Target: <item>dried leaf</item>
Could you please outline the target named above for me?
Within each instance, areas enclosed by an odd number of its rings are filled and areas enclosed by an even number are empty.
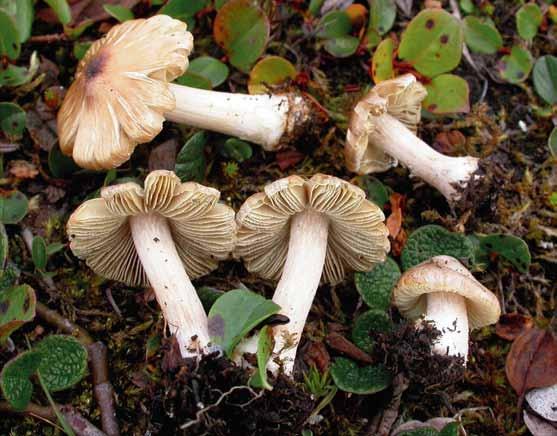
[[[297,164],[304,158],[304,154],[296,150],[287,150],[276,153],[276,161],[281,171],[283,171]]]
[[[148,167],[149,165],[149,171],[160,170],[173,170],[175,166],[176,162],[176,158],[178,143],[177,139],[171,139],[164,142],[153,148],[149,156]]]
[[[549,331],[534,328],[526,331],[515,340],[512,345],[506,361],[506,371],[507,377],[511,385],[519,395],[523,395],[526,390],[533,388],[546,387],[557,383],[557,350],[557,339],[553,333]]]
[[[401,229],[402,223],[402,209],[404,201],[404,196],[397,193],[393,193],[390,197],[391,213],[389,217],[387,218],[386,225],[389,231],[389,235],[395,240]]]
[[[313,365],[322,373],[328,370],[330,363],[330,356],[323,342],[310,342],[303,356],[304,361],[310,366]]]
[[[329,346],[335,350],[353,359],[366,363],[373,363],[373,359],[367,354],[361,350],[354,344],[347,339],[339,333],[334,332],[327,335],[326,341]]]
[[[508,314],[503,314],[496,325],[496,334],[500,337],[507,340],[512,341],[525,332],[534,326],[533,320],[531,317],[516,313],[512,313]]]

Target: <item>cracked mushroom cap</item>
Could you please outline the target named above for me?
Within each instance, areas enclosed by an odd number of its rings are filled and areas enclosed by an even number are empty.
[[[220,193],[216,190],[193,182],[181,183],[179,178],[171,171],[158,170],[150,173],[145,180],[144,189],[133,182],[102,188],[101,197],[87,201],[74,211],[67,224],[67,231],[72,251],[77,257],[85,260],[88,266],[101,276],[133,286],[148,286],[148,280],[136,251],[128,218],[135,215],[154,213],[160,214],[167,219],[177,251],[190,278],[200,277],[216,268],[219,260],[227,259],[234,247],[235,235],[234,211],[226,205],[218,203]]]
[[[78,65],[74,81],[69,89],[58,114],[57,125],[61,150],[68,155],[72,155],[76,163],[82,167],[92,169],[107,169],[119,166],[128,160],[137,144],[148,142],[161,131],[165,113],[175,108],[175,100],[166,83],[185,73],[188,63],[188,56],[193,48],[193,38],[185,23],[164,15],[157,15],[151,18],[127,21],[112,28],[104,37],[93,44]]]
[[[476,280],[472,274],[455,258],[448,256],[436,256],[410,269],[403,274],[393,292],[394,303],[405,318],[415,320],[419,318],[427,311],[427,294],[439,292],[455,293],[465,298],[470,329],[473,329],[496,323],[500,316],[500,308],[499,301],[493,293]]]
[[[394,79],[383,81],[370,90],[356,105],[352,113],[349,124],[344,151],[346,163],[349,170],[361,174],[365,174],[385,171],[392,167],[397,165],[397,160],[386,154],[382,150],[374,148],[374,132],[381,115],[388,114],[395,118],[415,133],[421,117],[421,103],[428,93],[422,84],[418,82],[412,74],[405,74]]]
[[[308,209],[312,209],[325,215],[329,220],[328,243],[322,278],[322,282],[336,283],[342,280],[347,272],[353,270],[369,270],[375,263],[384,261],[390,246],[383,213],[376,205],[366,199],[365,193],[354,185],[335,177],[319,174],[308,179],[298,176],[292,176],[278,180],[266,186],[263,192],[255,194],[248,198],[238,212],[236,220],[238,228],[235,254],[243,259],[247,269],[266,279],[276,280],[280,278],[287,255],[290,235],[290,220],[296,214]]]

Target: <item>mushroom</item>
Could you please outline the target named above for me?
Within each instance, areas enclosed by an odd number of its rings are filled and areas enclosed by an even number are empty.
[[[421,114],[421,103],[427,94],[426,89],[409,73],[396,78],[379,83],[356,104],[349,122],[344,152],[348,169],[359,174],[366,174],[385,171],[397,165],[398,161],[408,168],[412,174],[420,178],[441,192],[446,199],[452,204],[459,200],[461,191],[470,181],[478,169],[478,159],[473,157],[450,157],[437,152],[415,135]]]
[[[171,333],[175,334],[183,357],[194,357],[206,350],[209,343],[207,316],[190,279],[202,276],[216,268],[219,260],[226,259],[233,250],[235,235],[234,211],[228,206],[218,203],[220,193],[216,190],[193,182],[182,183],[173,172],[160,170],[149,173],[145,180],[143,188],[132,182],[102,188],[101,197],[86,201],[74,211],[68,221],[67,228],[71,249],[77,257],[85,260],[88,266],[101,276],[133,286],[144,286],[151,285]]]
[[[469,330],[496,323],[500,316],[500,305],[495,295],[476,280],[472,274],[458,261],[454,258],[449,256],[436,256],[408,270],[402,275],[393,292],[394,303],[403,316],[412,320],[416,320],[425,315],[425,319],[432,321],[437,330],[441,332],[438,342],[434,344],[433,351],[438,354],[463,357],[466,363],[468,354],[468,334]]]
[[[298,176],[290,176],[276,181],[266,186],[263,192],[254,194],[246,200],[237,214],[238,233],[235,254],[243,259],[247,270],[267,279],[279,281],[272,300],[282,307],[280,313],[290,318],[287,324],[274,327],[275,349],[287,375],[291,375],[298,344],[317,289],[320,281],[333,284],[340,282],[349,270],[367,271],[376,263],[384,261],[390,245],[382,211],[374,204],[366,199],[365,193],[356,186],[332,176],[318,174],[308,179]]]
[[[71,155],[80,166],[91,169],[107,169],[116,167],[128,160],[137,144],[149,142],[160,132],[165,119],[238,137],[261,145],[267,150],[275,150],[301,133],[315,121],[313,100],[296,92],[277,95],[247,95],[208,91],[169,83],[184,73],[188,65],[188,57],[193,48],[193,38],[185,23],[164,15],[157,15],[148,19],[130,20],[113,27],[104,37],[93,44],[78,65],[73,84],[69,88],[58,115],[57,123],[61,150],[67,155]]]

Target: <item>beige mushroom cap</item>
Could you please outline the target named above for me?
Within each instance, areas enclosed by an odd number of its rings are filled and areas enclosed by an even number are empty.
[[[174,109],[176,102],[166,83],[185,73],[188,63],[188,57],[193,48],[193,38],[185,23],[164,15],[157,15],[151,18],[127,21],[114,27],[101,39],[93,43],[78,66],[73,84],[71,85],[60,109],[57,120],[60,148],[66,155],[72,155],[78,165],[91,169],[107,169],[116,167],[128,160],[137,144],[148,142],[161,131],[165,113]]]
[[[410,269],[403,274],[393,292],[394,303],[405,318],[413,320],[417,319],[426,312],[427,304],[427,294],[439,292],[454,293],[465,298],[470,329],[478,328],[496,323],[500,316],[500,306],[498,300],[494,294],[475,279],[473,275],[458,261],[454,258],[449,256],[437,256]]]
[[[145,286],[149,283],[135,248],[128,217],[143,214],[156,213],[167,218],[177,251],[190,278],[200,277],[216,268],[219,260],[227,259],[234,247],[235,231],[234,211],[229,207],[218,202],[220,194],[217,190],[192,182],[182,183],[173,172],[159,170],[150,173],[145,180],[144,188],[134,183],[126,183],[105,188],[101,192],[101,198],[85,201],[71,216],[67,225],[67,233],[71,242],[70,247],[76,256],[85,260],[88,266],[100,275],[133,286]]]
[[[329,220],[328,244],[322,278],[323,282],[336,283],[342,280],[346,272],[353,270],[369,270],[373,264],[383,261],[390,247],[383,212],[374,204],[366,199],[365,193],[354,185],[335,177],[319,174],[308,179],[298,176],[292,176],[281,179],[266,186],[264,192],[255,194],[248,198],[237,214],[238,236],[235,254],[243,259],[247,269],[264,278],[275,280],[279,279],[287,256],[290,236],[290,220],[296,214],[308,209],[324,214]]]
[[[357,104],[352,113],[349,123],[344,151],[347,166],[349,170],[361,174],[365,174],[385,171],[392,167],[397,165],[397,160],[386,154],[381,150],[374,147],[373,140],[374,132],[382,114],[388,114],[395,118],[415,133],[421,117],[421,103],[427,94],[425,87],[411,74],[405,74],[394,79],[383,81],[370,90]]]

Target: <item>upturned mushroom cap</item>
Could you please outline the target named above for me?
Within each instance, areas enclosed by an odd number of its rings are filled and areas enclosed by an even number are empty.
[[[243,259],[247,269],[264,278],[275,280],[279,279],[287,256],[290,233],[290,221],[293,216],[309,208],[324,215],[329,219],[328,244],[322,278],[323,282],[336,283],[342,280],[346,272],[353,270],[369,270],[373,264],[384,260],[389,249],[388,232],[383,222],[384,218],[383,212],[374,204],[367,200],[364,192],[356,186],[335,177],[318,174],[308,179],[298,176],[292,176],[278,180],[266,186],[264,192],[255,194],[248,198],[237,214],[238,237],[235,254]]]
[[[426,312],[427,304],[427,295],[431,293],[444,292],[457,294],[465,298],[470,329],[477,328],[496,323],[500,316],[500,305],[495,295],[475,279],[473,275],[457,260],[449,256],[436,256],[406,271],[401,277],[393,292],[394,303],[405,318],[413,320],[417,319]]]
[[[374,147],[374,134],[380,115],[389,114],[405,125],[409,129],[415,133],[421,117],[421,103],[427,94],[425,87],[411,74],[405,74],[394,79],[383,81],[370,90],[357,104],[352,113],[349,124],[344,152],[348,169],[359,174],[365,174],[385,171],[398,164],[396,160],[379,149]]]
[[[85,260],[88,266],[101,276],[135,286],[145,286],[149,283],[135,248],[128,217],[144,214],[155,213],[167,218],[177,251],[190,278],[195,278],[203,275],[216,268],[219,260],[226,259],[233,250],[235,238],[234,211],[228,206],[218,203],[220,193],[216,190],[193,182],[181,183],[179,179],[173,172],[161,170],[148,174],[143,188],[132,182],[108,187],[101,190],[101,198],[85,201],[71,216],[66,227],[73,253],[78,257]]]
[[[104,37],[93,44],[78,65],[74,82],[70,87],[59,112],[57,121],[60,147],[65,154],[72,155],[77,164],[88,169],[106,169],[118,166],[128,160],[137,144],[148,142],[161,131],[164,119],[163,114],[174,109],[175,100],[166,83],[185,73],[188,63],[188,57],[193,47],[193,38],[185,23],[163,15],[157,15],[151,18],[127,21],[112,28]]]

